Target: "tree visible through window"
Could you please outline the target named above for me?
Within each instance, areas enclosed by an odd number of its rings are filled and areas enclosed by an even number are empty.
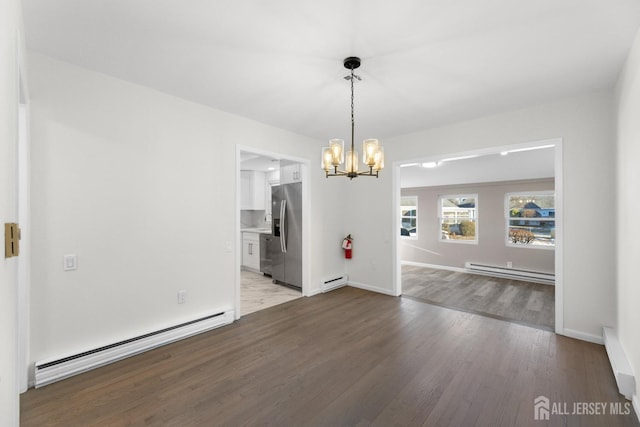
[[[417,237],[417,196],[406,196],[401,198],[401,236],[410,237]]]
[[[555,247],[555,200],[553,191],[544,192],[520,193],[510,193],[506,195],[507,244],[511,246],[546,247]]]
[[[439,217],[441,232],[440,240],[473,243],[477,243],[477,194],[471,195],[451,195],[441,196],[439,202]]]

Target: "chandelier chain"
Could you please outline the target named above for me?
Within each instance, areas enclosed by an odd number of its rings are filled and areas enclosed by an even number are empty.
[[[354,146],[354,126],[355,128],[354,118],[354,69],[352,65],[351,70],[351,124],[351,146],[352,152],[353,154]]]

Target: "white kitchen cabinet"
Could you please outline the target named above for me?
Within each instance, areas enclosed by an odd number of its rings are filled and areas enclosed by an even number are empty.
[[[280,160],[280,183],[284,184],[302,181],[301,172],[301,165],[302,164],[286,160]]]
[[[267,218],[267,222],[270,223],[272,214],[272,188],[280,184],[280,170],[279,169],[271,171],[265,173],[265,217]]]
[[[242,265],[244,268],[258,272],[260,269],[260,242],[258,233],[246,232],[242,232]]]
[[[240,206],[241,210],[265,210],[265,187],[266,183],[265,178],[265,173],[258,171],[243,171],[240,172],[241,178],[241,201]]]

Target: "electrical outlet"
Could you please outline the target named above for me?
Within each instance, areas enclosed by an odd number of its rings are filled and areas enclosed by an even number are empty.
[[[178,290],[177,298],[178,304],[184,304],[186,301],[187,295],[187,291],[185,290],[180,290],[179,292]]]
[[[77,256],[74,254],[63,255],[63,270],[65,271],[76,270],[77,268]]]
[[[513,262],[509,261],[507,263],[507,268],[512,268],[512,263]]]

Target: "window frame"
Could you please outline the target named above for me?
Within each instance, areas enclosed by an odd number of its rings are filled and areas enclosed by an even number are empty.
[[[515,195],[538,196],[554,196],[554,217],[545,217],[544,221],[555,223],[553,229],[555,230],[556,218],[555,213],[556,209],[555,198],[556,197],[555,190],[535,190],[533,191],[521,191],[505,193],[504,203],[505,232],[504,237],[506,246],[510,248],[522,248],[540,250],[555,250],[556,246],[555,237],[553,240],[553,244],[548,245],[532,244],[520,244],[511,242],[509,235],[511,226],[510,225],[510,221],[514,219],[510,215],[510,204],[509,206],[510,197]],[[520,219],[523,221],[534,221],[537,219]]]
[[[414,240],[418,240],[418,220],[419,216],[418,211],[418,204],[419,200],[417,195],[409,195],[405,196],[401,196],[399,210],[400,208],[400,214],[401,230],[402,228],[402,222],[404,218],[415,218],[415,226],[416,232],[412,235],[407,236],[401,234],[401,239]],[[406,207],[414,207],[408,210],[415,210],[415,215],[411,216],[403,215],[403,210],[407,210]],[[415,203],[412,205],[402,205],[403,199],[414,199]]]
[[[437,212],[438,228],[438,232],[437,241],[445,243],[468,244],[475,245],[479,245],[479,198],[478,193],[462,193],[460,194],[443,194],[438,196]],[[474,198],[475,202],[475,206],[473,209],[473,216],[469,217],[469,219],[473,219],[475,226],[475,235],[473,240],[461,239],[447,239],[443,238],[442,225],[445,218],[443,212],[443,207],[442,202],[446,199],[457,199],[469,198],[468,199]]]

